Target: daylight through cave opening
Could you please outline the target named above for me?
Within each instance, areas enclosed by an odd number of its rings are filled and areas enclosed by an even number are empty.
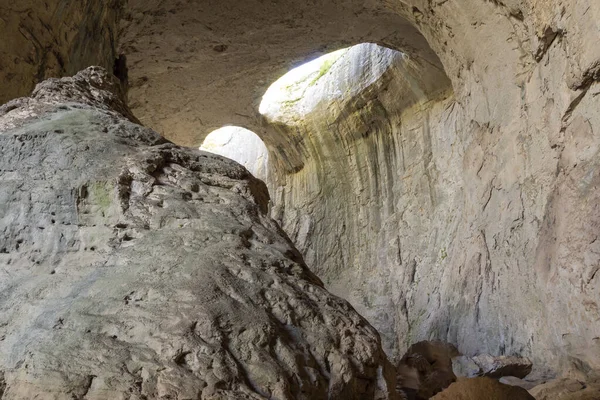
[[[413,245],[408,243],[414,231],[422,230],[423,226],[407,224],[402,218],[411,215],[413,223],[438,206],[443,190],[438,188],[427,160],[431,159],[435,145],[450,135],[445,129],[429,128],[429,122],[444,118],[443,111],[452,98],[452,90],[444,71],[402,52],[372,43],[363,43],[322,56],[286,74],[271,85],[262,98],[260,110],[267,132],[264,141],[283,142],[281,146],[271,146],[271,178],[268,183],[273,205],[270,215],[278,221],[300,251],[308,265],[325,283],[329,290],[351,302],[379,331],[388,354],[396,356],[402,353],[413,338],[398,341],[397,331],[408,329],[407,314],[400,312],[404,295],[395,289],[389,277],[414,267],[416,277],[427,272],[416,264],[403,265],[402,258],[415,258]],[[429,298],[417,308],[430,309]]]
[[[289,400],[429,398],[461,374],[485,375],[534,386],[530,395],[539,400],[555,399],[565,386],[577,397],[600,398],[600,240],[600,182],[599,45],[600,2],[591,0],[329,1],[206,0],[6,1],[0,7],[0,103],[0,163],[0,395],[3,399],[56,398],[274,398]],[[257,133],[268,150],[266,185],[234,161],[198,149],[211,131],[239,127]],[[224,148],[246,166],[251,147],[232,134],[205,141],[206,149]],[[480,398],[482,378],[460,380],[440,396]],[[498,400],[517,399],[506,386]]]
[[[206,151],[226,157],[235,161],[242,165],[251,173],[256,177],[267,183],[269,182],[268,158],[269,160],[268,150],[261,138],[253,132],[245,128],[234,126],[225,126],[210,133],[205,139],[199,150]]]

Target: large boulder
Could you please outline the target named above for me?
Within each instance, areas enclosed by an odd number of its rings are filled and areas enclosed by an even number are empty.
[[[458,350],[452,345],[448,343],[440,341],[422,341],[411,345],[400,361],[397,367],[397,383],[400,390],[407,394],[409,398],[418,400],[427,399],[446,388],[457,379],[452,370],[452,358],[458,355]]]
[[[330,294],[304,263],[300,255],[276,223],[267,216],[268,194],[264,185],[236,163],[205,152],[178,147],[136,123],[115,91],[116,86],[100,68],[90,68],[73,77],[41,83],[31,98],[15,100],[0,109],[0,385],[1,399],[341,399],[392,399],[395,380],[380,344],[379,335],[347,302]]]
[[[450,385],[447,389],[433,397],[434,400],[536,400],[524,389],[519,387],[504,385],[493,379],[485,377],[480,377],[468,379],[462,378]]]

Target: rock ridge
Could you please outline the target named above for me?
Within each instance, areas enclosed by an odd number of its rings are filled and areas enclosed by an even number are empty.
[[[15,100],[0,111],[0,200],[0,366],[2,399],[145,399],[158,398],[239,399],[396,399],[394,372],[381,347],[379,335],[346,301],[329,294],[276,223],[266,215],[268,200],[267,188],[239,165],[221,157],[175,145],[125,117],[131,115],[110,88],[116,86],[101,68],[89,68],[73,77],[40,83],[31,98]]]

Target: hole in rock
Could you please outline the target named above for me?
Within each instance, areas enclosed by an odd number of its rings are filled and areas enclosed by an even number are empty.
[[[210,133],[204,141],[200,149],[206,151],[226,157],[235,161],[242,165],[257,178],[262,180],[268,183],[268,161],[269,157],[267,147],[258,135],[247,129],[235,126],[226,126]]]
[[[424,215],[433,215],[443,189],[429,169],[434,152],[438,152],[436,135],[445,135],[438,122],[445,118],[446,100],[451,99],[452,87],[442,67],[397,50],[372,43],[363,43],[329,53],[291,70],[272,83],[263,96],[259,108],[263,124],[260,134],[270,149],[269,188],[273,203],[270,216],[277,220],[301,253],[310,269],[320,277],[331,292],[349,301],[381,334],[385,350],[392,356],[400,356],[407,343],[398,341],[398,327],[407,321],[401,296],[393,292],[388,275],[402,272],[420,279],[427,269],[411,261],[421,256],[421,249],[411,235],[431,228],[428,221],[420,222]],[[427,250],[436,255],[446,244],[442,237]],[[426,306],[408,304],[409,310],[425,315]],[[420,223],[407,227],[406,218]],[[421,300],[425,305],[429,301],[425,291]]]
[[[297,123],[301,121],[312,113],[322,112],[334,102],[342,103],[353,98],[380,79],[391,67],[402,62],[406,57],[403,53],[371,43],[363,43],[348,48],[344,48],[319,57],[291,70],[272,84],[265,93],[260,104],[259,111],[268,121],[286,124]]]

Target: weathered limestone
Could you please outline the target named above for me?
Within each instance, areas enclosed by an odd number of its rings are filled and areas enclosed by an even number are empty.
[[[258,134],[281,156],[288,158],[289,168],[296,167],[303,161],[294,155],[298,141],[282,135],[262,123],[258,110],[260,99],[270,85],[294,66],[338,48],[366,42],[385,44],[393,48],[402,48],[429,68],[441,68],[441,64],[420,32],[403,17],[386,9],[380,0],[331,0],[266,2],[261,0],[204,0],[200,2],[192,0],[130,0],[121,25],[123,35],[120,41],[120,52],[125,53],[130,67],[130,103],[134,112],[145,124],[152,126],[178,144],[198,147],[209,132],[228,124],[244,127]]]
[[[475,363],[475,361],[471,357],[460,355],[452,358],[452,369],[457,377],[464,377],[471,378],[475,377],[480,376],[481,372],[481,367]]]
[[[500,378],[506,376],[511,376],[519,378],[523,378],[530,374],[533,366],[529,359],[515,356],[502,356],[494,357],[488,354],[483,354],[472,357],[464,356],[463,355],[452,358],[452,369],[457,376],[469,378],[479,376],[483,376],[495,378]]]
[[[124,66],[123,61],[119,64],[116,46],[118,39],[118,22],[121,14],[122,0],[83,0],[75,2],[62,0],[0,0],[0,97],[0,104],[17,97],[29,95],[37,83],[47,78],[71,75],[90,65],[99,65],[113,72],[113,67]],[[126,78],[125,71],[117,71],[124,80]]]
[[[345,301],[327,293],[319,279],[306,268],[302,258],[275,222],[266,215],[268,198],[265,186],[238,164],[209,153],[181,148],[125,118],[129,112],[115,93],[116,87],[99,68],[90,68],[71,78],[47,81],[39,85],[31,98],[18,99],[0,108],[0,396],[3,400],[24,399],[266,399],[394,399],[395,376],[381,347],[378,333]]]
[[[599,101],[600,48],[597,44],[600,2],[588,0],[509,0],[499,1],[389,0],[243,1],[232,0],[188,1],[131,0],[123,18],[120,50],[128,56],[131,79],[130,103],[139,119],[180,143],[198,147],[208,131],[231,123],[257,131],[270,150],[276,215],[310,264],[333,292],[344,296],[380,331],[387,351],[398,358],[411,343],[425,339],[442,339],[454,343],[463,354],[522,355],[531,358],[536,366],[560,372],[582,372],[600,368],[600,280],[599,201]],[[379,43],[408,56],[397,59],[380,80],[347,98],[326,104],[295,126],[269,123],[258,115],[258,103],[267,86],[292,66],[327,51],[363,42]],[[16,21],[2,20],[3,28],[15,38],[25,14],[19,14]],[[101,48],[97,53],[100,65],[118,53]],[[22,70],[31,84],[37,67]],[[373,68],[372,58],[362,55],[366,69]],[[65,48],[51,41],[45,48]],[[26,86],[4,79],[3,85]],[[360,79],[362,73],[340,74]],[[40,29],[46,24],[29,21]]]
[[[522,355],[531,358],[535,365],[561,372],[599,368],[600,355],[598,299],[600,295],[596,233],[600,224],[600,213],[594,206],[600,199],[597,158],[599,146],[598,88],[591,62],[595,50],[587,49],[593,33],[580,31],[579,25],[591,24],[600,11],[595,4],[565,6],[566,13],[547,23],[572,31],[574,35],[558,36],[539,52],[531,32],[536,29],[538,9],[521,8],[523,14],[489,1],[464,9],[451,2],[419,4],[418,24],[440,55],[455,90],[440,92],[407,61],[399,59],[381,79],[352,98],[327,103],[295,125],[278,129],[292,137],[302,136],[308,159],[300,171],[284,175],[271,191],[284,227],[304,254],[308,263],[334,293],[342,294],[380,330],[387,350],[397,357],[410,343],[423,339],[440,339],[455,343],[463,354]],[[449,42],[444,46],[438,41],[443,38]]]
[[[495,378],[499,378],[505,376],[513,376],[519,378],[523,378],[530,374],[532,370],[532,364],[530,359],[513,356],[503,356],[495,357],[488,355],[478,355],[473,357],[474,362],[481,368],[481,376],[485,376]]]
[[[521,379],[516,377],[510,376],[506,376],[499,379],[498,380],[499,382],[503,384],[512,386],[516,386],[529,390],[541,384],[545,383],[546,382],[530,381]]]

